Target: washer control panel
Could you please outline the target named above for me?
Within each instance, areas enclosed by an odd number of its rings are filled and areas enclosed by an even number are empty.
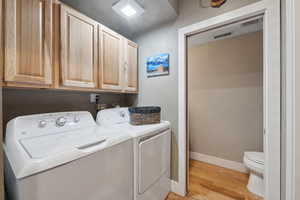
[[[78,114],[74,113],[67,113],[63,115],[59,114],[51,114],[42,116],[36,120],[38,120],[38,122],[37,123],[39,128],[45,128],[45,127],[54,125],[57,127],[64,127],[65,125],[69,125],[76,124],[80,122],[80,117]]]
[[[26,138],[40,136],[44,135],[55,134],[66,131],[77,130],[86,127],[97,126],[94,119],[90,113],[85,111],[80,111],[78,112],[71,112],[51,113],[31,115],[24,116],[18,117],[14,119],[9,122],[8,126],[14,126],[15,130],[18,130],[17,138],[21,139]]]

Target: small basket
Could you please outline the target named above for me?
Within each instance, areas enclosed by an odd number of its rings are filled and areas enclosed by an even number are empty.
[[[161,108],[159,107],[132,107],[128,109],[130,114],[130,124],[135,125],[142,125],[151,124],[160,123],[161,115],[160,117]]]

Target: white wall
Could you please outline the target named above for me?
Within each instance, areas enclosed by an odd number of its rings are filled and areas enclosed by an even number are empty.
[[[178,153],[178,144],[177,140],[178,132],[177,133],[178,125],[178,104],[177,100],[178,82],[178,41],[177,30],[182,27],[192,24],[217,15],[233,10],[258,1],[259,0],[228,0],[224,6],[220,8],[201,8],[199,5],[199,0],[179,0],[179,17],[174,21],[156,29],[135,37],[134,39],[139,45],[139,76],[140,80],[139,84],[140,88],[140,92],[138,98],[138,105],[160,105],[162,108],[162,118],[169,120],[172,124],[173,135],[172,140],[172,178],[177,181],[178,169],[177,155]],[[168,76],[151,78],[147,78],[145,63],[148,56],[155,55],[159,53],[170,53],[170,75]]]
[[[188,47],[188,87],[189,119],[190,151],[217,157],[227,160],[243,163],[243,156],[245,151],[263,151],[263,32],[259,31],[238,36],[231,38],[215,41],[204,44]]]

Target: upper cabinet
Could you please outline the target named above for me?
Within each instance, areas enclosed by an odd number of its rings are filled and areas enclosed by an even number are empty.
[[[98,76],[97,74],[98,70],[98,23],[95,21],[87,17],[72,9],[62,5],[61,8],[61,75],[62,86],[73,87],[78,87],[97,88]]]
[[[4,80],[3,84],[7,86],[28,87],[49,88],[75,90],[122,92],[135,93],[138,91],[138,77],[137,62],[138,56],[136,44],[128,40],[119,34],[81,13],[63,4],[57,0],[2,0],[5,6],[3,15],[5,15],[3,27],[4,39],[4,49],[0,48],[0,66],[4,65],[4,73],[0,72]],[[2,25],[0,19],[0,45],[2,34],[1,30]]]
[[[52,7],[52,0],[5,0],[5,8],[6,6],[5,15],[5,54],[4,59],[5,65],[4,74],[5,72],[4,78],[6,82],[15,84],[18,83],[33,85],[48,86],[52,84]]]
[[[124,72],[125,77],[124,86],[124,90],[128,92],[137,92],[138,90],[138,45],[131,41],[127,40],[126,39],[124,43],[126,45],[124,46],[125,52],[125,65],[124,69],[125,73]]]
[[[100,73],[99,71],[100,79],[100,88],[103,89],[113,90],[117,90],[122,91],[122,84],[124,75],[123,71],[124,67],[124,59],[123,40],[122,36],[107,28],[103,26],[99,26],[99,37],[101,41],[100,44]]]

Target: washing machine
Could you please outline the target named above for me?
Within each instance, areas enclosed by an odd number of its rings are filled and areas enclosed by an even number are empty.
[[[89,112],[64,112],[60,113],[41,114],[18,117],[10,121],[7,126],[4,145],[5,159],[5,186],[9,200],[117,200],[133,200],[133,148],[132,140],[130,136],[111,129],[107,129],[97,126],[95,121]]]
[[[100,111],[97,115],[97,122],[100,127],[104,127],[110,129],[123,131],[126,134],[130,134],[133,139],[134,159],[134,200],[164,200],[170,191],[170,176],[171,136],[170,123],[166,121],[161,121],[161,123],[149,125],[134,126],[129,123],[129,115],[128,108],[114,108]]]

